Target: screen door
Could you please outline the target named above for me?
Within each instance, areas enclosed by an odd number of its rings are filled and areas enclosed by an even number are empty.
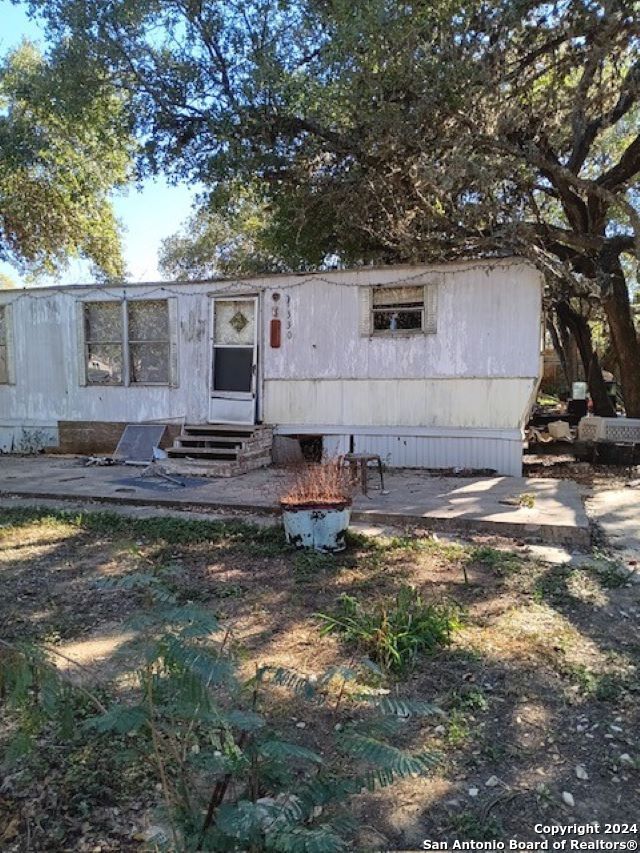
[[[213,423],[227,423],[250,424],[255,422],[257,377],[257,297],[217,297],[212,299],[212,313],[211,380],[209,414],[209,421]]]

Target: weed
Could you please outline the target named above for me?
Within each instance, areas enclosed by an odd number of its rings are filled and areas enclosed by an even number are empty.
[[[422,552],[453,561],[457,561],[467,556],[469,549],[463,545],[453,542],[442,542],[436,538],[428,535],[422,536],[414,536],[406,535],[389,537],[369,536],[353,531],[347,531],[347,544],[353,548],[384,554],[391,554],[404,552],[411,553]]]
[[[517,499],[518,504],[520,507],[533,508],[535,504],[535,495],[532,493],[521,493]]]
[[[491,763],[499,763],[504,757],[506,753],[506,749],[503,745],[495,743],[487,744],[481,749],[483,754]]]
[[[46,524],[67,524],[80,529],[104,535],[121,536],[136,539],[163,541],[169,545],[186,545],[206,542],[233,547],[255,556],[276,556],[290,551],[281,528],[274,526],[263,527],[240,521],[206,520],[172,517],[133,518],[111,512],[79,512],[38,507],[20,507],[3,510],[3,527],[24,525],[35,522]]]
[[[625,679],[609,674],[603,674],[597,680],[594,697],[599,701],[610,702],[617,700],[625,689],[627,683]]]
[[[310,579],[320,572],[335,569],[337,564],[336,558],[333,554],[323,553],[312,550],[301,550],[295,554],[293,562],[293,568],[295,576],[298,580],[305,580]]]
[[[622,565],[614,559],[602,554],[598,554],[596,563],[583,566],[582,568],[593,577],[599,583],[602,588],[609,589],[614,589],[623,586],[628,583],[629,579],[628,573]]]
[[[452,813],[449,818],[451,829],[462,839],[470,839],[476,841],[490,841],[502,837],[503,833],[502,827],[499,821],[495,817],[481,815],[471,811],[465,811],[460,813]]]
[[[458,710],[454,709],[450,715],[446,727],[445,739],[448,744],[453,747],[459,746],[467,740],[470,734],[470,729],[466,716]]]
[[[484,691],[479,688],[468,688],[455,691],[451,701],[451,707],[462,710],[479,711],[483,711],[488,709],[489,703]]]
[[[568,582],[573,570],[564,566],[559,566],[551,569],[544,574],[538,577],[534,585],[532,594],[535,602],[540,603],[546,601],[553,603],[559,603],[569,595],[567,587]]]
[[[537,800],[543,803],[549,805],[554,802],[554,796],[552,791],[550,787],[545,783],[540,782],[536,787],[535,791]]]
[[[450,644],[452,632],[460,626],[461,610],[458,605],[451,603],[426,604],[414,587],[402,586],[396,595],[391,604],[379,603],[369,608],[365,607],[354,597],[344,594],[340,597],[338,611],[334,614],[316,614],[323,624],[321,634],[339,633],[348,641],[352,642],[387,671],[402,675],[414,665],[419,654],[431,654],[441,648]]]
[[[485,545],[471,550],[468,559],[469,563],[476,563],[485,566],[498,576],[503,577],[516,573],[522,568],[522,560],[516,553],[495,549]]]
[[[582,664],[573,665],[565,664],[562,668],[562,674],[578,686],[584,695],[591,696],[601,702],[611,702],[617,700],[627,689],[634,689],[628,678],[610,673],[597,674]]]

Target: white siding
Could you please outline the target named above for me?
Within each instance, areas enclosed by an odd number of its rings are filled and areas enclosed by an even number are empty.
[[[81,325],[77,321],[77,301],[122,297],[122,289],[107,287],[83,291],[77,287],[49,293],[41,290],[14,298],[16,386],[0,388],[0,423],[43,425],[53,428],[58,420],[109,421],[139,422],[153,419],[206,421],[208,410],[209,357],[207,295],[212,285],[186,285],[183,292],[171,303],[178,327],[177,350],[172,353],[172,367],[176,371],[177,387],[132,387],[84,385],[82,372]],[[151,295],[155,298],[172,297],[183,285],[178,285],[162,294],[155,286],[127,286],[127,293],[131,298]]]
[[[261,334],[259,338],[260,411],[265,422],[280,425],[283,432],[295,433],[297,429],[344,437],[327,441],[327,448],[345,448],[351,435],[369,434],[362,448],[378,447],[387,455],[385,434],[396,431],[392,442],[394,463],[431,465],[432,458],[453,466],[451,459],[485,458],[475,450],[485,441],[487,458],[506,454],[499,464],[477,464],[506,472],[513,468],[513,451],[539,372],[541,277],[528,263],[511,261],[476,262],[434,267],[396,267],[257,278],[240,282],[92,286],[0,292],[0,303],[13,305],[15,386],[0,386],[0,449],[8,447],[26,429],[55,438],[58,420],[145,422],[155,420],[206,422],[208,415],[210,360],[210,295],[261,294]],[[178,331],[172,358],[178,387],[106,387],[83,385],[76,314],[76,301],[124,297],[171,298]],[[437,284],[436,333],[394,337],[363,336],[362,288],[377,284]],[[282,346],[274,350],[269,345],[269,324],[275,308],[282,323]],[[463,454],[456,430],[506,430],[487,436],[479,432]],[[411,435],[418,427],[444,430],[441,436]],[[397,428],[408,442],[398,441]]]
[[[303,283],[288,290],[282,289],[278,309],[285,330],[290,326],[290,337],[283,335],[282,348],[267,353],[265,376],[266,380],[370,378],[374,379],[464,377],[503,377],[532,378],[538,376],[540,347],[541,280],[537,271],[528,264],[511,262],[502,264],[450,266],[440,273],[437,300],[437,333],[397,337],[362,336],[361,298],[355,285],[391,284],[403,278],[415,278],[420,269],[363,270],[353,273],[326,273],[315,280],[302,279]],[[266,279],[269,288],[265,295],[265,324],[271,319],[272,295],[279,287]],[[425,268],[424,281],[433,281],[433,275]],[[331,285],[322,279],[339,282]]]
[[[485,378],[473,379],[368,379],[280,381],[270,380],[265,382],[265,417],[268,422],[277,424],[324,425],[457,427],[506,429],[519,427],[536,379]]]

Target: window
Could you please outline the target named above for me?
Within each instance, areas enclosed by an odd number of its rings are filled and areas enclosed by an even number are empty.
[[[424,295],[422,287],[386,287],[374,289],[372,303],[372,326],[373,332],[390,331],[421,331],[423,327],[424,305]]]
[[[12,374],[12,349],[11,345],[12,337],[12,333],[11,306],[0,306],[0,384],[12,384],[14,380]]]
[[[89,385],[171,385],[176,373],[174,362],[175,348],[172,343],[172,322],[170,306],[171,300],[156,300],[106,301],[80,303],[83,346],[80,368],[84,381]]]
[[[131,384],[169,384],[170,360],[169,316],[167,300],[146,300],[128,302],[128,329],[130,380]]]
[[[84,329],[86,376],[87,384],[96,385],[123,385],[123,328],[122,303],[115,302],[93,302],[84,304]]]
[[[364,336],[397,336],[421,334],[431,334],[436,332],[436,306],[438,282],[432,279],[428,284],[420,285],[374,286],[360,287],[360,333]]]

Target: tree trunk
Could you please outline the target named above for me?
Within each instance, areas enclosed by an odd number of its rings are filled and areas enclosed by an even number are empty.
[[[606,387],[602,378],[602,369],[596,352],[594,350],[592,357],[588,373],[588,383],[593,405],[594,414],[606,417],[615,417],[616,413],[615,409],[607,392]]]
[[[599,267],[601,286],[601,300],[608,322],[619,368],[626,413],[628,417],[640,418],[640,344],[633,320],[627,285],[618,255],[606,254],[599,259]]]
[[[593,405],[594,414],[606,417],[614,417],[616,412],[609,398],[598,360],[593,348],[591,333],[588,322],[584,316],[572,308],[568,301],[563,300],[555,304],[557,316],[566,327],[570,329],[576,341],[578,348]],[[594,369],[594,360],[597,367]]]
[[[584,370],[585,376],[588,376],[589,369],[593,352],[593,347],[590,328],[586,319],[579,313],[572,308],[568,301],[563,300],[556,303],[555,307],[557,315],[562,324],[570,330],[576,342]]]
[[[547,326],[552,342],[555,351],[559,358],[562,370],[564,374],[566,383],[569,388],[571,387],[571,378],[568,364],[568,360],[566,351],[555,323],[553,317],[547,316]]]

